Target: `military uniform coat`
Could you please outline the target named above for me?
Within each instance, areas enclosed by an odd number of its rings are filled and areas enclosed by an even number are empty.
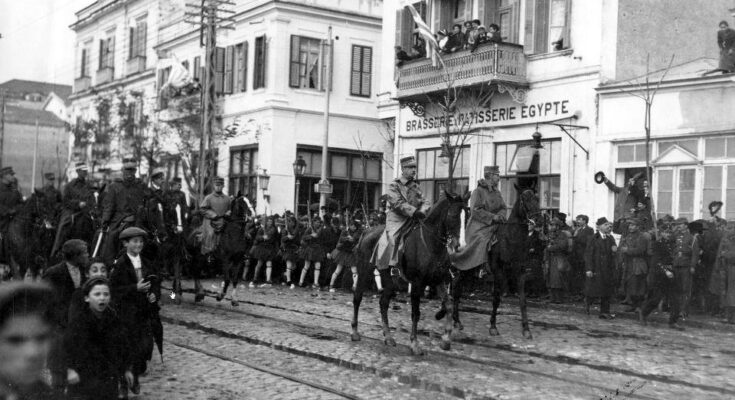
[[[585,269],[593,273],[593,277],[587,277],[585,285],[585,295],[589,297],[610,297],[614,295],[615,289],[615,281],[614,277],[615,263],[615,254],[611,248],[616,245],[614,238],[610,235],[605,236],[598,232],[593,236],[586,249],[585,256]]]
[[[118,228],[123,219],[130,216],[137,217],[149,198],[149,190],[142,181],[137,178],[129,182],[125,181],[115,182],[106,187],[103,202],[103,212],[102,219],[103,223],[107,223],[112,230]]]
[[[424,198],[419,185],[415,180],[409,181],[402,177],[391,182],[386,195],[386,204],[387,208],[385,228],[374,249],[371,259],[371,263],[381,269],[385,269],[391,266],[398,266],[399,253],[403,246],[403,229],[417,210],[426,213],[431,205]]]
[[[477,187],[472,193],[470,200],[470,217],[465,231],[466,245],[458,251],[450,255],[450,260],[455,267],[460,270],[469,270],[488,262],[488,254],[496,238],[498,224],[492,220],[495,215],[504,215],[506,206],[499,190],[495,187],[490,186],[485,180],[480,180]]]
[[[713,280],[719,280],[719,293],[715,293],[722,297],[721,301],[721,305],[727,307],[735,307],[735,235],[731,234],[726,234],[722,239],[720,243],[716,265],[715,273],[713,275]]]
[[[23,202],[22,196],[16,187],[12,183],[8,185],[2,184],[0,182],[0,231],[5,232],[11,218],[18,210],[18,208]]]
[[[202,233],[201,254],[207,254],[215,250],[217,244],[215,236],[215,230],[212,224],[212,220],[225,215],[230,208],[232,200],[229,196],[222,193],[212,192],[205,197],[199,208],[204,212],[204,220],[201,227]]]
[[[66,232],[74,222],[74,216],[79,213],[87,210],[91,210],[95,207],[96,201],[92,190],[85,179],[75,178],[65,186],[62,198],[62,207],[60,219],[58,224],[56,238],[52,250],[53,255],[62,245],[61,241],[67,237]],[[85,202],[85,206],[83,209],[79,203]]]
[[[570,269],[570,264],[568,260],[568,256],[571,246],[571,234],[565,230],[560,229],[551,234],[549,238],[549,244],[545,250],[545,259],[548,265],[548,271],[546,283],[548,288],[553,289],[564,289],[566,286],[566,279],[565,275]]]
[[[650,238],[648,233],[640,232],[629,233],[621,239],[620,248],[620,253],[623,264],[624,276],[623,276],[626,295],[642,297],[646,295],[646,282],[648,274],[648,265],[647,261],[649,249]]]

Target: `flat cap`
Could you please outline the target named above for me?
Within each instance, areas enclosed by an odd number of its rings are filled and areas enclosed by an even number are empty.
[[[597,225],[599,226],[610,222],[608,220],[606,217],[601,217],[597,219],[596,224]]]
[[[414,156],[408,156],[406,157],[401,158],[400,163],[402,168],[409,167],[415,167],[418,165]]]
[[[137,169],[137,163],[135,159],[133,158],[126,158],[124,159],[123,160],[123,167],[121,167],[125,170]]]
[[[75,169],[78,171],[82,170],[84,171],[88,171],[89,169],[89,168],[85,162],[79,162],[75,163]]]
[[[146,231],[140,228],[136,227],[128,227],[121,232],[119,236],[119,240],[124,240],[129,239],[135,237],[145,237],[148,235]]]

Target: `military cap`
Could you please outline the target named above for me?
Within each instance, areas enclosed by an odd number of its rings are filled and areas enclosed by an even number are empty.
[[[75,163],[75,169],[78,171],[88,171],[89,169],[86,163],[84,162],[79,162]]]
[[[688,224],[688,220],[684,217],[679,217],[673,221],[673,223],[678,225],[680,224],[684,224],[684,225]]]
[[[131,158],[126,158],[124,159],[123,160],[123,165],[122,169],[126,170],[137,169],[137,163],[135,159]]]
[[[224,184],[224,178],[220,177],[214,177],[213,179],[213,183],[216,184]]]
[[[44,283],[35,283],[20,281],[12,281],[10,282],[3,282],[0,286],[0,326],[3,326],[7,320],[15,315],[19,315],[36,314],[45,315],[52,292],[50,287]]]
[[[606,217],[601,217],[596,221],[596,225],[600,226],[601,225],[608,223],[610,223],[609,222]]]
[[[156,168],[152,171],[151,176],[151,178],[154,179],[161,176],[165,175],[165,171],[166,172],[163,168]]]
[[[45,179],[50,180],[55,180],[55,175],[52,173],[45,173],[44,176]]]
[[[121,232],[119,236],[119,240],[124,240],[129,239],[135,237],[146,237],[148,233],[144,230],[140,228],[136,227],[128,227]]]
[[[417,163],[415,157],[413,156],[409,156],[401,158],[400,163],[402,168],[411,167],[417,167]]]
[[[180,184],[182,183],[182,179],[179,177],[175,177],[171,179],[171,183],[175,183]]]
[[[492,165],[494,166],[484,166],[484,168],[483,170],[484,174],[499,174],[499,167],[496,165]]]
[[[7,166],[5,167],[0,168],[0,176],[2,176],[8,174],[12,174],[14,175],[15,173],[12,166]]]
[[[642,222],[641,219],[633,217],[634,218],[628,218],[627,221],[629,225],[631,225],[642,226]]]

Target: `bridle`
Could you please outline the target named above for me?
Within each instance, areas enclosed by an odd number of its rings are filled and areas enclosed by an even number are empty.
[[[533,195],[533,191],[530,189],[525,189],[520,195],[518,200],[520,203],[520,208],[525,215],[526,223],[530,225],[531,224],[535,225],[536,223],[534,217],[542,215],[541,209],[532,213],[530,212],[526,202],[524,198],[527,192]]]

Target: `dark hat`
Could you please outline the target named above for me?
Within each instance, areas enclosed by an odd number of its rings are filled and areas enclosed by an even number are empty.
[[[121,232],[119,236],[119,240],[124,240],[129,239],[135,237],[145,237],[148,235],[146,231],[140,228],[136,227],[128,227]]]
[[[484,166],[483,172],[486,174],[490,173],[495,174],[499,174],[499,167],[496,165],[492,165],[494,166]]]
[[[410,167],[415,167],[418,165],[414,156],[407,156],[400,159],[401,168]]]
[[[719,201],[712,201],[708,206],[709,211],[711,216],[713,216],[718,213],[723,205],[723,202]]]
[[[704,226],[701,221],[693,221],[688,224],[688,228],[691,232],[698,233],[702,233],[704,230]]]
[[[175,177],[171,179],[171,183],[178,183],[178,184],[182,183],[182,179],[179,177]]]
[[[688,224],[688,222],[687,218],[683,217],[679,217],[673,221],[673,223],[678,225],[679,224]]]
[[[89,169],[86,163],[84,162],[79,162],[75,163],[75,169],[78,171],[82,170],[84,171],[88,171]]]
[[[7,166],[5,167],[0,168],[0,176],[8,174],[12,174],[14,175],[15,173],[12,166]]]
[[[55,175],[52,173],[45,173],[44,176],[45,179],[50,180],[55,180]]]
[[[470,22],[475,23],[479,25],[481,24],[481,22],[479,19],[475,19]]]
[[[151,174],[151,179],[155,179],[164,175],[166,171],[162,168],[155,168]]]
[[[606,176],[605,176],[604,172],[600,171],[599,171],[594,175],[594,179],[596,183],[601,184],[605,181]]]
[[[567,214],[562,212],[558,212],[560,213],[557,213],[558,218],[562,221],[566,221],[567,219]]]
[[[216,184],[224,184],[224,178],[220,177],[214,177],[213,179],[213,183]]]
[[[609,222],[606,217],[601,217],[596,221],[596,225],[600,226],[601,225],[608,223],[610,223]]]
[[[52,292],[50,287],[43,283],[34,283],[19,281],[12,281],[10,282],[3,282],[0,286],[0,326],[4,325],[7,319],[15,315],[39,314],[44,315],[47,309]]]
[[[123,164],[122,169],[125,170],[132,170],[137,169],[137,163],[135,159],[131,158],[124,158],[123,160]]]

